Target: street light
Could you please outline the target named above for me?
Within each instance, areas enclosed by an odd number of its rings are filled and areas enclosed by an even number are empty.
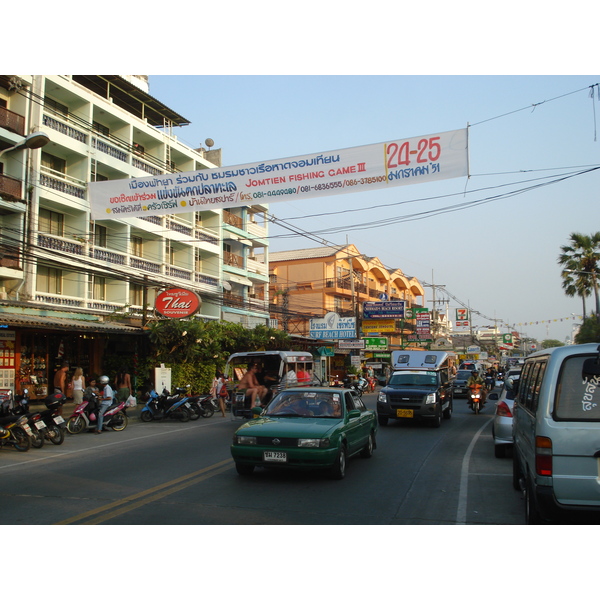
[[[0,157],[5,153],[12,151],[21,149],[25,148],[30,149],[37,149],[42,147],[46,145],[50,140],[49,136],[45,132],[38,131],[27,135],[23,141],[13,146],[0,151]]]

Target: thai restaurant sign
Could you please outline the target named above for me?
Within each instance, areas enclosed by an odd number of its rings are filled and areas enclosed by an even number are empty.
[[[201,301],[198,295],[191,291],[180,288],[173,288],[162,292],[156,297],[155,304],[155,310],[165,317],[174,318],[183,318],[188,317],[196,313],[199,309],[201,305]]]
[[[189,212],[211,208],[227,208],[352,193],[441,180],[468,175],[468,143],[467,128],[452,131],[288,158],[221,168],[88,183],[92,218],[96,220],[117,219]]]

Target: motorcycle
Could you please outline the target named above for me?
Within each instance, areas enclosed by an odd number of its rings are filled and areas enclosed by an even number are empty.
[[[494,377],[490,375],[486,375],[485,379],[485,383],[488,390],[493,390],[495,386],[495,381]]]
[[[368,381],[364,377],[360,376],[356,380],[352,381],[349,377],[345,377],[343,381],[346,388],[353,389],[361,398],[364,392],[365,393],[369,386]]]
[[[177,419],[183,422],[191,421],[192,407],[188,397],[183,395],[187,391],[186,388],[176,388],[177,394],[171,395],[165,388],[160,396],[154,390],[150,390],[147,394],[147,401],[144,407],[140,413],[140,419],[144,422],[150,422],[154,420],[161,420],[171,418]]]
[[[27,422],[27,417],[24,415],[9,415],[0,417],[0,447],[7,445],[13,446],[17,451],[24,452],[29,450],[31,446],[31,437],[33,433]]]
[[[3,404],[3,412],[18,416],[25,416],[27,419],[27,423],[31,431],[30,437],[31,447],[38,448],[43,448],[48,431],[48,427],[42,418],[42,414],[38,412],[34,413],[29,413],[29,403],[28,390],[25,388],[23,395],[16,395],[12,403],[12,408],[6,408],[6,400]]]
[[[481,411],[484,406],[485,402],[485,395],[483,390],[481,386],[477,386],[474,388],[470,388],[469,395],[469,407],[477,414]]]
[[[199,417],[208,418],[212,417],[215,411],[215,407],[213,403],[213,400],[210,394],[206,394],[189,397],[187,398],[192,410],[191,420],[197,420]]]
[[[60,413],[60,407],[65,403],[66,399],[62,393],[56,393],[47,397],[44,401],[47,409],[41,412],[41,417],[47,427],[46,435],[46,439],[56,445],[60,445],[64,442],[65,436],[64,431],[67,425],[65,420]]]
[[[78,405],[67,422],[67,431],[72,434],[77,434],[87,430],[92,431],[97,428],[97,403],[96,398],[84,400],[80,405]],[[126,413],[125,402],[123,401],[117,403],[113,403],[104,414],[103,428],[109,427],[115,431],[123,431],[127,426],[128,422],[128,418]]]

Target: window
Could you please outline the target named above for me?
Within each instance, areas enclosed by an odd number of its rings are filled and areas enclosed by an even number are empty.
[[[537,408],[539,398],[539,394],[546,367],[547,360],[530,362],[525,365],[519,385],[519,403],[531,412],[535,412]]]
[[[37,291],[46,293],[57,294],[62,294],[62,271],[58,269],[49,267],[43,267],[39,266],[37,271],[36,286]]]
[[[102,135],[107,137],[110,135],[110,131],[108,127],[103,125],[98,122],[94,121],[93,124],[93,130]]]
[[[133,306],[143,306],[143,286],[138,284],[130,284],[129,289],[129,304]]]
[[[53,99],[46,96],[44,99],[44,104],[46,109],[50,112],[58,115],[68,119],[69,111],[67,106]]]
[[[40,232],[58,236],[64,236],[64,214],[54,212],[40,207],[38,229]]]
[[[194,266],[195,272],[202,272],[203,270],[202,258],[201,253],[199,248],[195,248],[194,257]]]
[[[194,219],[196,228],[197,227],[202,227],[202,221],[203,221],[201,212],[196,212]]]
[[[600,421],[600,388],[595,381],[584,380],[582,375],[584,359],[590,358],[590,355],[579,355],[570,357],[564,360],[558,378],[556,389],[555,406],[553,412],[553,419],[559,421],[563,420],[574,421]]]
[[[131,236],[130,240],[131,248],[131,254],[137,257],[143,257],[143,239],[138,236]]]
[[[41,166],[45,168],[59,173],[66,174],[66,160],[48,153],[42,151],[41,162]]]
[[[95,246],[100,247],[107,248],[107,230],[105,226],[97,225],[99,224],[94,224],[94,236],[93,238]]]
[[[106,301],[106,279],[103,277],[92,275],[89,281],[89,295],[91,299],[97,300]]]

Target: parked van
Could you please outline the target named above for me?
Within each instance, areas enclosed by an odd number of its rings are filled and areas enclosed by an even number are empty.
[[[224,374],[227,379],[227,385],[232,403],[232,412],[238,411],[249,410],[250,402],[242,392],[240,397],[238,385],[243,376],[252,364],[257,364],[258,368],[257,378],[260,383],[269,389],[268,395],[264,398],[264,402],[268,402],[281,389],[298,385],[320,385],[321,383],[314,373],[314,360],[312,354],[306,352],[284,351],[257,351],[255,352],[241,352],[230,355],[225,368]],[[294,371],[294,376],[290,378],[289,372]]]
[[[513,428],[514,437],[513,458],[513,487],[524,491],[527,524],[558,522],[569,513],[596,511],[600,519],[600,346],[596,344],[562,346],[537,352],[527,357],[522,368],[518,393],[514,405]]]
[[[377,413],[379,425],[387,426],[389,419],[425,419],[434,427],[440,427],[442,416],[450,420],[452,413],[452,397],[450,381],[451,360],[455,355],[442,351],[393,351],[392,356],[392,373],[385,387],[380,390],[377,402]]]

